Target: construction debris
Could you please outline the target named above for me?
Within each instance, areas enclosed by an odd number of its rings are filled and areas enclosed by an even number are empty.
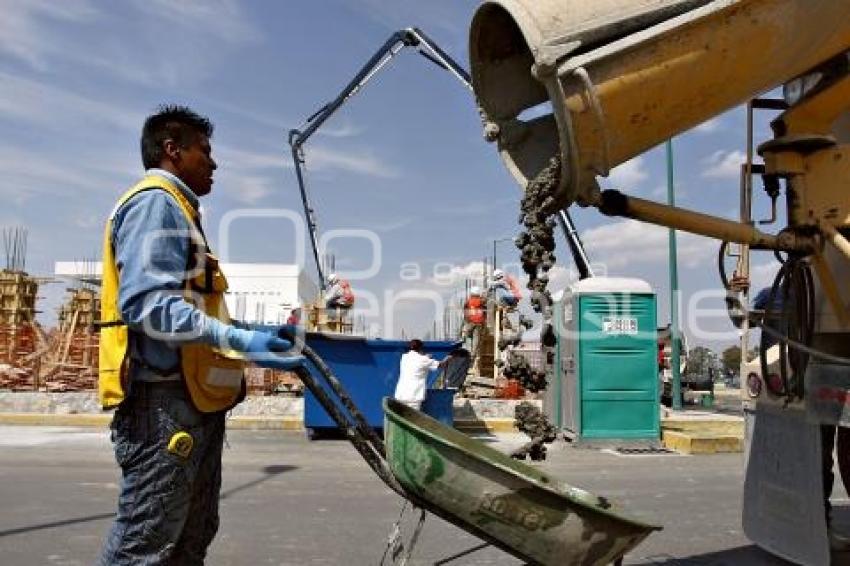
[[[253,395],[264,396],[276,394],[299,396],[303,393],[303,384],[296,374],[292,372],[275,370],[253,366],[246,369],[245,376],[248,395]]]
[[[533,392],[539,392],[545,389],[547,385],[546,375],[545,371],[534,369],[526,357],[510,351],[507,357],[507,362],[502,372],[505,378],[518,380],[522,387],[527,390]]]

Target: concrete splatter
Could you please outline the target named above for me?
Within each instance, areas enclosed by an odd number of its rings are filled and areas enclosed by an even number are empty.
[[[533,461],[541,461],[545,459],[547,450],[544,444],[553,442],[556,438],[557,433],[555,428],[541,411],[532,403],[522,402],[515,407],[515,420],[519,430],[531,437],[531,441],[510,453],[512,458],[524,460],[528,457]]]

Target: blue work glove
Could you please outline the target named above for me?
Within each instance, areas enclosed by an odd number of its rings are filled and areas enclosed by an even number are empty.
[[[292,348],[292,343],[269,333],[260,331],[246,330],[231,326],[227,328],[225,336],[228,345],[236,351],[248,354],[267,355],[273,352],[283,353]]]
[[[250,360],[260,367],[290,371],[304,365],[306,360],[302,355],[285,356],[278,355],[292,349],[292,342],[278,337],[271,333],[257,330],[247,330],[234,327],[229,327],[226,333],[227,343],[235,350],[245,353]]]
[[[279,325],[271,325],[250,323],[252,324],[240,324],[239,327],[248,330],[259,331],[278,336],[287,340],[294,341],[295,336],[299,336],[303,337],[306,331],[302,325],[293,325],[289,324]]]

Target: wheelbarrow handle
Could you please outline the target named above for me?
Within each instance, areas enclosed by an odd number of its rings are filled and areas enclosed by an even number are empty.
[[[314,365],[329,388],[349,412],[348,417],[333,399],[327,389],[322,386],[307,368],[301,367],[294,371],[338,426],[345,432],[347,438],[368,464],[386,485],[403,497],[408,497],[404,489],[397,481],[387,465],[384,443],[369,425],[342,385],[325,363],[302,339],[297,339],[296,345],[304,356]]]

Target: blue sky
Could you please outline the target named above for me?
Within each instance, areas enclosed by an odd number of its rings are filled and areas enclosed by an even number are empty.
[[[0,0],[0,166],[5,175],[0,187],[0,225],[29,227],[28,271],[49,276],[54,261],[99,257],[102,224],[119,193],[141,174],[137,137],[144,117],[160,103],[183,103],[210,117],[216,125],[212,151],[220,165],[212,195],[205,199],[206,223],[214,241],[223,215],[238,209],[287,209],[302,214],[285,135],[337,92],[394,30],[417,25],[467,67],[467,27],[477,2],[452,0],[340,0],[272,2],[129,0],[123,2]],[[380,272],[353,284],[384,302],[406,290],[417,289],[449,296],[466,273],[492,251],[492,240],[516,235],[519,190],[492,147],[482,141],[480,121],[471,96],[452,76],[407,50],[329,121],[307,148],[310,188],[321,230],[369,229],[381,238]],[[738,170],[745,144],[744,111],[738,108],[675,139],[677,204],[732,218],[737,214]],[[592,260],[606,264],[610,275],[642,277],[659,292],[659,323],[668,321],[666,231],[600,216],[595,210],[573,211]],[[277,219],[254,219],[234,222],[228,260],[243,262],[291,262],[295,257],[291,224]],[[657,148],[619,167],[603,185],[663,201],[666,178],[663,148]],[[715,271],[716,243],[684,235],[679,240],[681,286],[686,302],[695,292],[720,286]],[[382,334],[424,334],[434,317],[421,303],[397,302],[397,318]],[[366,240],[348,239],[332,243],[339,271],[363,269],[373,261]],[[554,288],[566,284],[570,260],[562,242]],[[54,309],[65,287],[56,283],[45,287],[44,310]],[[448,286],[433,280],[434,264],[454,264]],[[755,257],[757,277],[765,281],[773,268],[766,253]],[[410,261],[422,266],[421,279],[401,278],[400,271]],[[517,253],[509,242],[498,245],[500,261],[517,261]],[[757,216],[767,216],[767,205],[759,193],[756,203]],[[716,347],[733,342],[720,337],[706,341]],[[717,319],[711,328],[730,330],[727,322]],[[758,133],[766,135],[766,120],[759,120]]]

